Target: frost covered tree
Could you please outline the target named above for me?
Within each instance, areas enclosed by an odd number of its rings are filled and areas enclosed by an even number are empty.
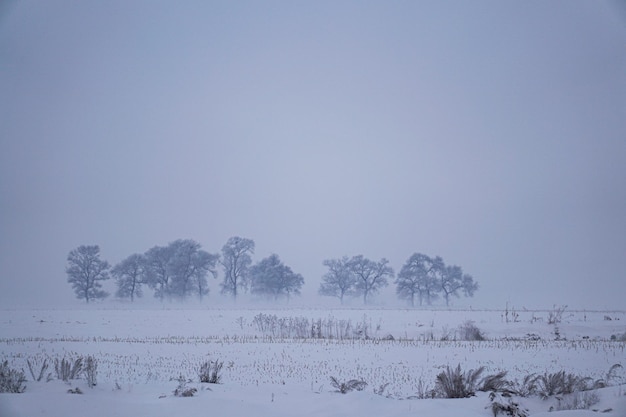
[[[194,294],[201,298],[208,293],[207,275],[210,273],[214,278],[217,276],[216,265],[219,259],[219,255],[215,254],[211,254],[201,249],[201,245],[193,240],[189,239],[177,240],[168,245],[172,254],[168,264],[170,280],[170,294],[180,299],[184,299],[189,296]]]
[[[478,284],[474,281],[472,276],[468,274],[464,274],[462,268],[453,264],[452,266],[445,266],[438,271],[439,287],[446,302],[446,306],[449,306],[450,297],[452,296],[459,297],[459,291],[462,290],[465,296],[473,296],[474,292],[478,289]]]
[[[424,300],[429,305],[441,294],[448,307],[452,296],[459,298],[461,290],[465,296],[472,296],[478,287],[472,276],[464,273],[461,267],[453,265],[446,265],[444,261],[440,256],[432,257],[418,253],[414,253],[403,266],[396,280],[396,292],[399,298],[408,299],[413,306],[416,296],[421,306]]]
[[[88,304],[91,300],[107,298],[108,293],[102,289],[102,282],[110,278],[108,271],[110,267],[108,262],[100,259],[100,249],[98,245],[92,245],[90,246],[82,245],[70,252],[67,258],[68,264],[66,268],[66,272],[68,276],[67,282],[71,284],[78,299],[84,299]]]
[[[388,285],[387,278],[393,278],[394,274],[393,270],[388,264],[388,259],[382,258],[379,262],[375,262],[368,259],[361,255],[351,257],[349,262],[350,268],[356,279],[355,288],[359,294],[363,295],[363,303],[367,304],[369,295],[377,292],[382,288]]]
[[[208,293],[207,275],[210,273],[213,277],[217,277],[216,265],[219,259],[219,255],[209,253],[201,249],[201,245],[190,239],[183,239],[172,242],[164,247],[156,246],[148,250],[145,254],[145,281],[155,292],[155,296],[163,301],[166,298],[184,299],[191,295],[195,294],[200,298]]]
[[[305,281],[302,276],[293,272],[290,267],[284,265],[276,254],[273,254],[268,257],[263,259],[251,267],[250,271],[251,285],[251,293],[261,295],[277,300],[281,297],[285,296],[288,300],[292,294],[300,295],[300,290]]]
[[[253,240],[239,237],[231,237],[223,247],[221,262],[224,272],[224,278],[221,284],[221,292],[225,294],[231,294],[236,301],[238,293],[242,289],[247,289],[249,282],[249,271],[252,263],[251,254],[253,254],[255,249],[255,244]]]
[[[143,282],[145,266],[145,259],[143,255],[139,254],[132,254],[120,262],[111,269],[111,274],[115,279],[117,287],[116,296],[120,298],[130,298],[131,302],[134,301],[134,297],[140,297],[143,295],[141,286]]]
[[[443,263],[440,257],[433,259],[426,255],[419,253],[414,253],[404,264],[395,281],[396,285],[396,293],[399,298],[409,300],[411,306],[415,306],[415,298],[417,297],[420,307],[425,300],[429,306],[437,296],[438,288],[438,282],[434,273]]]
[[[167,297],[171,297],[172,293],[171,284],[171,269],[169,266],[173,253],[172,249],[168,246],[154,246],[147,251],[144,255],[145,262],[144,277],[144,281],[150,288],[154,290],[154,296],[162,301]]]
[[[356,278],[350,267],[350,262],[349,258],[344,256],[340,259],[329,259],[323,261],[323,265],[328,268],[328,272],[323,276],[323,280],[318,291],[319,295],[338,297],[343,306],[345,295],[351,294],[354,291],[356,282]]]

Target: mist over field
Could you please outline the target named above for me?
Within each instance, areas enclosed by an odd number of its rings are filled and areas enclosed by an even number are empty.
[[[113,266],[129,256],[182,239],[194,239],[209,253],[218,253],[232,235],[255,240],[254,263],[274,254],[304,280],[300,296],[290,297],[289,305],[339,306],[337,299],[317,295],[327,260],[360,255],[375,261],[386,258],[396,274],[414,252],[442,257],[446,264],[460,266],[480,284],[473,297],[452,298],[451,308],[502,308],[507,304],[531,309],[565,305],[580,309],[623,309],[626,290],[623,262],[626,246],[626,14],[620,2],[559,1],[546,3],[388,2],[188,2],[108,1],[104,3],[19,1],[0,4],[0,306],[5,307],[82,307],[67,281],[67,254],[81,245],[100,245],[101,257]],[[221,268],[217,279],[208,278],[209,293],[200,306],[229,305],[230,298],[220,295]],[[373,306],[405,307],[391,284],[370,299]],[[114,280],[109,279],[103,288],[112,294],[102,304],[116,307]],[[136,303],[161,305],[149,290]],[[348,306],[362,306],[360,298],[347,297]],[[242,296],[238,305],[246,305],[250,297]]]

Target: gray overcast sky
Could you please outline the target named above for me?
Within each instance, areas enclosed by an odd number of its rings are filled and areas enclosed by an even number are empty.
[[[231,235],[255,239],[255,261],[274,252],[305,279],[304,297],[315,295],[327,258],[361,254],[376,260],[386,256],[397,272],[413,251],[442,256],[447,263],[460,265],[482,285],[473,299],[455,304],[502,308],[507,300],[520,307],[551,307],[553,303],[585,308],[625,308],[626,204],[626,10],[615,1],[550,1],[546,2],[324,1],[319,2],[19,1],[0,6],[0,305],[73,302],[73,295],[64,271],[68,252],[80,244],[99,244],[104,258],[114,264],[128,255],[181,238],[194,238],[209,252],[217,252]],[[392,285],[378,300],[393,300]]]

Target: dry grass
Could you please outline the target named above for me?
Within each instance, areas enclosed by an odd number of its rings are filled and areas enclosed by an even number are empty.
[[[27,381],[23,372],[9,367],[8,361],[6,360],[0,364],[0,393],[21,393],[25,391],[26,387],[24,384]]]

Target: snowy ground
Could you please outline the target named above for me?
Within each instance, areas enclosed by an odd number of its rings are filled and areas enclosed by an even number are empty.
[[[474,369],[484,365],[490,373],[507,370],[509,379],[520,379],[530,373],[566,371],[595,379],[604,378],[611,365],[618,363],[626,366],[626,343],[612,340],[611,336],[626,333],[626,312],[564,311],[560,325],[548,324],[548,311],[508,311],[479,311],[356,309],[335,310],[321,309],[106,309],[89,307],[82,310],[4,310],[0,318],[0,359],[7,359],[12,367],[24,370],[29,381],[24,394],[0,394],[0,416],[113,416],[146,415],[155,416],[220,414],[235,416],[410,416],[489,416],[487,392],[468,399],[410,399],[421,390],[434,388],[435,376],[447,366]],[[349,322],[352,330],[367,329],[368,338],[344,340],[284,337],[284,329],[261,330],[254,320],[260,313],[286,320],[297,318],[336,324]],[[33,382],[26,361],[71,357],[93,355],[98,361],[98,386],[89,389],[85,380]],[[600,402],[592,408],[600,410],[613,409],[604,415],[626,417],[626,386],[612,386],[598,391]],[[222,384],[202,384],[198,382],[197,369],[202,362],[217,359],[224,361]],[[331,375],[339,380],[361,379],[369,383],[365,391],[340,394],[330,384]],[[459,341],[458,327],[469,319],[485,333],[487,340],[480,342]],[[557,405],[557,399],[520,398],[520,403],[536,417]],[[172,395],[180,376],[191,381],[187,386],[199,389],[195,397],[183,398]],[[553,411],[551,417],[598,415],[592,411]],[[83,395],[67,394],[68,389],[79,387]],[[382,384],[388,384],[382,395],[374,393]]]

